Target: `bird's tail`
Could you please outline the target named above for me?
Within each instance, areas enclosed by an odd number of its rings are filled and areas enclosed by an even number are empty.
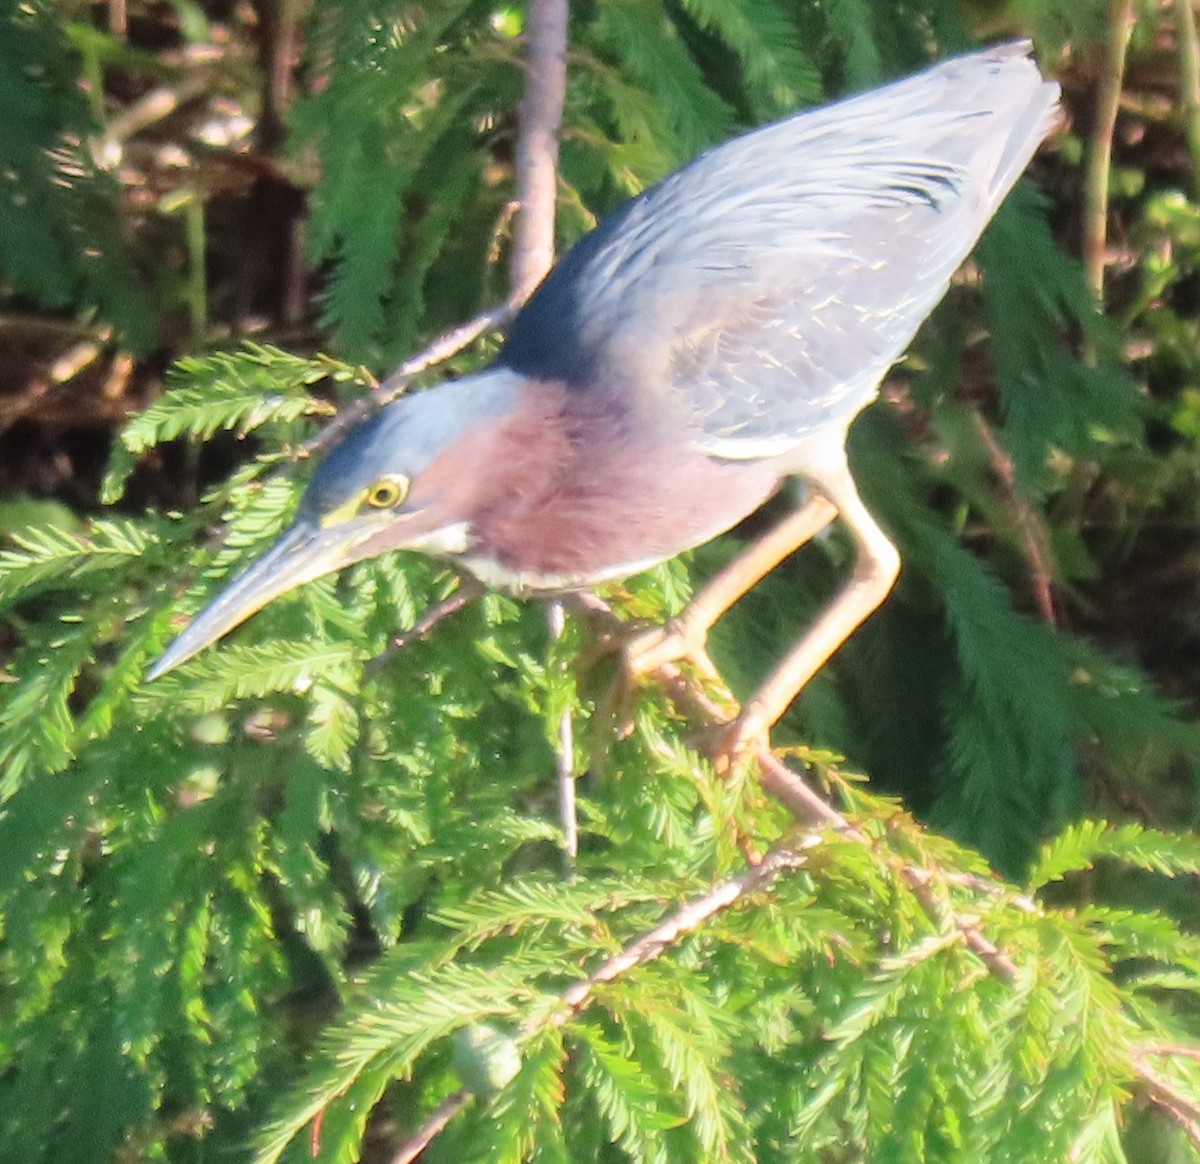
[[[948,98],[960,108],[979,108],[987,117],[1005,124],[1006,133],[980,135],[974,158],[977,165],[985,160],[979,154],[990,145],[996,149],[985,188],[990,211],[998,207],[1027,166],[1042,141],[1061,120],[1059,84],[1043,78],[1031,56],[1032,46],[1029,41],[1018,41],[998,46],[967,56],[948,61],[933,72],[944,74]]]

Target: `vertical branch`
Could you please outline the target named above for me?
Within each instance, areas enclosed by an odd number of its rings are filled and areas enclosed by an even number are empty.
[[[546,274],[553,262],[558,140],[565,97],[568,0],[529,0],[525,28],[525,59],[526,79],[516,151],[516,194],[519,207],[516,219],[510,270],[510,302],[522,303]]]
[[[1187,112],[1187,132],[1193,167],[1192,186],[1194,192],[1200,192],[1200,40],[1192,0],[1176,0],[1177,35],[1181,60],[1180,75],[1180,86],[1183,103]]]
[[[578,829],[574,764],[575,742],[570,708],[561,711],[555,743],[555,769],[560,822],[562,826],[565,870],[569,878],[574,872],[575,860],[578,854]],[[546,606],[546,616],[550,635],[553,640],[560,640],[565,630],[565,607],[562,599],[553,599]]]
[[[1083,260],[1088,283],[1098,303],[1103,302],[1109,187],[1113,138],[1125,69],[1126,52],[1133,22],[1133,0],[1111,0],[1108,20],[1109,32],[1096,104],[1085,183],[1083,234]]]
[[[258,133],[261,151],[272,157],[281,151],[287,135],[285,117],[293,102],[301,47],[302,0],[255,0],[261,37],[260,54],[264,75]],[[303,318],[310,292],[304,249],[305,216],[296,212],[289,192],[276,182],[260,183],[259,193],[265,220],[279,223],[283,264],[280,318],[285,325],[295,325]]]
[[[524,301],[550,270],[554,257],[558,146],[566,86],[566,57],[569,11],[569,0],[528,0],[525,30],[525,89],[520,111],[515,180],[518,206],[510,268],[510,304],[517,305]],[[555,767],[567,870],[571,874],[579,846],[575,802],[573,726],[569,710],[563,712],[559,723]],[[553,600],[546,609],[551,638],[559,639],[564,631],[565,612],[560,600]]]

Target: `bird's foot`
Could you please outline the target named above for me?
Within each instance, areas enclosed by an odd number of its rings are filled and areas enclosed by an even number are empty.
[[[640,632],[626,642],[622,649],[624,671],[631,682],[659,670],[666,665],[682,661],[688,662],[699,676],[712,682],[722,682],[720,674],[707,653],[707,628],[696,627],[685,618],[676,618],[664,625]]]
[[[689,707],[699,718],[714,722],[728,723],[738,716],[740,709],[728,686],[707,652],[707,628],[688,621],[686,614],[665,624],[637,633],[624,643],[622,649],[622,680],[627,692],[632,692],[642,680],[652,676],[655,682],[665,682],[677,704]]]
[[[675,701],[691,707],[700,718],[718,722],[729,722],[737,715],[739,708],[707,653],[704,634],[691,631],[682,619],[664,625],[643,629],[610,627],[597,644],[600,653],[618,653],[621,663],[597,709],[597,719],[611,723],[616,737],[622,740],[632,733],[636,691],[644,679],[664,684]],[[687,674],[679,665],[685,663]]]
[[[718,773],[728,773],[740,762],[771,750],[769,725],[747,704],[734,718],[716,726],[713,730],[707,751]]]

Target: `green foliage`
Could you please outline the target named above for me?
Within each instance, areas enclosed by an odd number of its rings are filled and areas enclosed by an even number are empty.
[[[1091,869],[1099,858],[1110,858],[1169,877],[1184,873],[1197,874],[1200,870],[1196,866],[1197,852],[1191,839],[1155,832],[1132,822],[1112,829],[1102,821],[1087,821],[1071,827],[1043,849],[1029,875],[1029,886],[1035,892],[1073,872]]]
[[[268,346],[247,344],[238,352],[183,358],[174,366],[164,395],[130,421],[120,433],[119,444],[102,487],[102,500],[110,504],[119,500],[139,457],[155,446],[185,436],[207,439],[222,430],[235,430],[240,438],[266,425],[281,426],[307,415],[331,415],[334,407],[308,394],[307,389],[325,379],[362,382],[360,373],[333,360],[309,361]]]
[[[805,744],[794,759],[847,820],[800,824],[762,794],[751,770],[719,776],[690,749],[690,728],[656,691],[639,693],[626,739],[600,715],[607,679],[582,618],[552,645],[540,609],[491,595],[398,653],[388,643],[453,585],[435,562],[387,556],[279,599],[221,645],[150,686],[142,676],[176,629],[275,537],[292,515],[306,466],[291,464],[331,407],[328,389],[369,384],[358,365],[257,344],[178,360],[162,395],[123,428],[110,461],[104,499],[119,502],[145,454],[176,441],[243,443],[249,456],[185,515],[40,521],[0,545],[0,1159],[30,1161],[350,1160],[393,1152],[447,1101],[454,1111],[429,1160],[679,1161],[1135,1161],[1162,1139],[1181,1160],[1200,1095],[1200,941],[1194,891],[1200,852],[1195,836],[1135,822],[1080,822],[1084,807],[1115,815],[1107,787],[1130,792],[1194,769],[1200,742],[1186,710],[1103,646],[1032,615],[1039,544],[1058,600],[1087,612],[1087,584],[1131,551],[1094,527],[1144,480],[1189,472],[1146,445],[1146,425],[1162,419],[1188,450],[1200,429],[1186,391],[1147,405],[1118,360],[1124,335],[1094,314],[1078,271],[1054,242],[1044,201],[1022,190],[980,248],[981,279],[956,286],[878,408],[856,428],[853,454],[865,495],[898,539],[906,566],[897,594],[807,690],[789,727]],[[470,1],[391,5],[319,2],[303,22],[307,83],[289,113],[289,158],[317,165],[306,238],[334,351],[379,368],[500,295],[521,69],[521,8]],[[604,0],[572,6],[572,70],[563,137],[561,242],[568,243],[618,200],[743,125],[921,64],[929,48],[968,42],[959,6],[946,1]],[[0,51],[25,63],[0,72],[0,111],[10,111],[0,174],[44,190],[65,163],[45,152],[75,134],[71,182],[0,222],[0,263],[16,291],[123,322],[135,295],[111,214],[85,255],[73,224],[107,206],[106,184],[78,145],[103,117],[76,94],[77,62],[46,7],[5,9]],[[719,662],[740,691],[767,669],[848,569],[847,545],[835,533],[757,588],[720,629]],[[1194,206],[1183,196],[1153,202],[1137,246],[1161,256],[1121,322],[1159,338],[1157,374],[1181,388],[1195,372],[1194,320],[1161,299],[1193,274],[1200,252]],[[576,723],[581,853],[564,877],[551,748],[564,710]],[[690,571],[676,562],[610,594],[625,615],[661,622],[688,597]],[[700,575],[735,552],[727,541],[694,556]],[[762,853],[788,854],[777,877],[754,877]],[[1083,36],[1060,3],[1044,21]],[[98,30],[74,28],[72,44],[110,44]],[[901,791],[922,826],[879,790]]]
[[[146,325],[150,317],[144,289],[132,264],[115,216],[116,184],[97,168],[89,152],[88,139],[97,127],[80,90],[80,63],[52,6],[39,0],[5,0],[0,7],[0,169],[0,278],[11,290],[49,306],[98,309],[106,319],[120,328],[128,341],[144,347],[151,338]]]
[[[23,598],[47,582],[58,589],[95,571],[106,571],[139,559],[148,551],[152,535],[146,528],[131,522],[105,520],[92,523],[84,536],[70,533],[51,525],[36,526],[10,536],[15,549],[0,551],[0,602],[9,602],[19,596]]]

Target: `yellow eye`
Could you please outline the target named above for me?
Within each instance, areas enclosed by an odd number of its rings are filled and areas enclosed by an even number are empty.
[[[398,475],[380,478],[368,489],[365,495],[366,504],[377,509],[391,508],[401,503],[407,495],[409,490],[409,482],[407,478]]]

